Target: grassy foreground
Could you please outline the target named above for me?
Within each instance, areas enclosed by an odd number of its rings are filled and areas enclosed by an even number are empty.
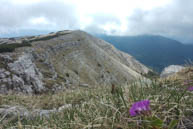
[[[68,104],[72,104],[72,107],[63,110],[62,112],[53,114],[48,118],[43,117],[39,117],[32,120],[19,118],[17,119],[0,119],[0,128],[21,129],[25,128],[28,129],[96,129],[158,129],[167,129],[182,128],[193,129],[193,92],[186,89],[188,86],[192,85],[192,80],[188,80],[188,84],[180,80],[170,81],[164,81],[154,80],[150,83],[146,83],[141,81],[128,86],[102,87],[95,87],[91,89],[87,88],[80,88],[73,90],[69,90],[56,94],[41,95],[37,96],[17,95],[0,95],[0,105],[20,105],[25,106],[28,110],[37,109],[50,109],[57,108],[63,105]],[[140,114],[134,117],[130,116],[129,110],[133,103],[142,100],[149,100],[150,102],[151,113],[147,115],[143,114]]]

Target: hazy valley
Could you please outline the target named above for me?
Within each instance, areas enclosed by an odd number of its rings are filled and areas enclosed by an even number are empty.
[[[193,45],[191,44],[182,44],[181,42],[171,39],[161,36],[148,35],[132,36],[113,36],[101,35],[97,35],[97,37],[99,37],[106,41],[111,43],[112,44],[117,48],[120,50],[132,55],[133,56],[138,60],[147,66],[148,66],[158,72],[160,72],[166,67],[170,65],[183,65],[190,64],[193,60]]]

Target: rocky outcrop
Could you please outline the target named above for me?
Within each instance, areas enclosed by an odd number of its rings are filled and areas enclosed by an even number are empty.
[[[19,57],[18,59],[14,61],[15,60],[8,55],[0,55],[0,59],[4,65],[4,67],[0,69],[0,83],[1,81],[0,92],[2,93],[6,93],[12,90],[16,92],[33,93],[39,93],[45,90],[42,80],[43,77],[36,66],[33,62],[33,56],[32,56],[29,54],[24,54],[20,56]]]
[[[17,38],[17,43],[29,43],[33,46],[29,47],[25,47],[17,48],[14,52],[10,53],[0,53],[0,93],[6,93],[12,91],[16,92],[31,93],[40,93],[49,91],[54,92],[60,91],[70,87],[83,86],[101,86],[114,84],[119,85],[123,85],[131,82],[136,79],[143,77],[142,74],[148,73],[149,69],[140,63],[131,56],[116,49],[108,43],[100,39],[98,39],[82,31],[60,31],[62,32],[53,33],[46,35],[41,36]]]
[[[53,113],[59,113],[66,109],[72,108],[72,105],[71,104],[67,104],[62,106],[57,109],[56,108],[48,110],[42,109],[37,109],[29,110],[26,108],[22,106],[13,106],[5,105],[1,105],[0,110],[1,121],[5,119],[7,119],[12,118],[10,119],[15,120],[19,118],[20,119],[33,119],[39,117],[45,117],[49,118]]]
[[[165,68],[164,69],[161,73],[160,76],[163,77],[167,77],[176,73],[184,69],[185,67],[178,65],[171,65]]]

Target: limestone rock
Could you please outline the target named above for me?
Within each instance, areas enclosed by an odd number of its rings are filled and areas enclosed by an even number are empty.
[[[159,76],[163,77],[167,77],[176,73],[180,71],[185,68],[185,67],[178,65],[171,65],[165,68],[164,69],[161,73],[161,75]]]
[[[16,106],[2,105],[0,108],[0,114],[2,117],[0,118],[10,118],[14,117],[17,118],[18,116],[21,117],[29,117],[29,111],[25,108],[21,106]]]
[[[43,78],[42,74],[39,71],[36,66],[33,62],[33,57],[26,53],[27,54],[23,54],[16,60],[12,59],[11,56],[5,55],[1,55],[0,59],[4,64],[3,68],[0,69],[0,93],[6,93],[10,91],[11,90],[16,92],[31,93],[37,93],[41,92],[45,90],[45,88],[41,79]]]
[[[56,92],[64,90],[67,88],[72,87],[81,86],[86,84],[88,86],[86,87],[110,85],[115,84],[119,86],[129,83],[136,79],[143,77],[142,74],[148,73],[149,69],[129,55],[118,50],[108,43],[100,39],[98,39],[82,31],[76,30],[78,31],[62,31],[45,35],[30,37],[24,37],[11,40],[11,42],[20,43],[24,42],[31,43],[32,47],[25,47],[17,48],[14,52],[10,53],[0,53],[0,93],[6,93],[10,91],[27,93],[34,94],[32,93],[52,92]],[[5,39],[2,41],[10,42],[10,41]]]
[[[29,110],[22,106],[15,106],[5,105],[1,105],[0,110],[1,121],[2,120],[6,118],[17,119],[19,118],[22,119],[24,118],[31,119],[38,117],[45,117],[49,118],[51,114],[56,113],[58,113],[66,109],[71,108],[72,108],[72,105],[71,104],[67,104],[62,106],[57,109],[43,110],[45,109],[35,109]]]

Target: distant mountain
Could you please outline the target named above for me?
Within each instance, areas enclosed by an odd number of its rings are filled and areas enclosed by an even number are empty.
[[[173,64],[178,65],[186,64],[188,61],[193,60],[193,45],[187,44],[189,45],[183,44],[175,40],[160,36],[149,35],[133,36],[112,36],[102,35],[98,35],[96,36],[112,44],[117,48],[123,51],[132,55],[133,56],[142,63],[150,67],[159,72],[165,67]]]

